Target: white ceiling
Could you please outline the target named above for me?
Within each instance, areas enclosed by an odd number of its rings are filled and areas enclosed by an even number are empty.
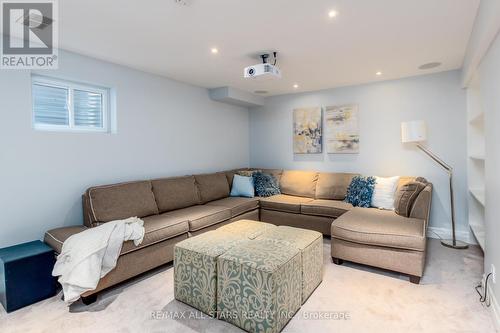
[[[190,0],[190,6],[179,6],[172,0],[65,0],[60,2],[60,44],[61,48],[208,88],[231,86],[252,92],[256,90],[268,90],[271,95],[328,88],[410,76],[462,67],[466,47],[480,0],[232,0]],[[243,79],[243,68],[259,62],[251,56],[262,50],[277,50],[279,54],[279,66],[284,73],[280,81],[258,81]],[[435,61],[442,62],[442,67],[425,71],[416,68],[422,64]],[[339,15],[331,20],[327,13],[334,8]],[[220,53],[213,55],[210,51],[212,47],[217,47]],[[300,85],[299,89],[292,88],[295,83]],[[381,76],[374,75],[378,71],[384,72]]]

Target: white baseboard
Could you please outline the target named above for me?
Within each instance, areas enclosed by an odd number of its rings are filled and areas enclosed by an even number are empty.
[[[488,299],[490,303],[489,311],[490,311],[492,318],[493,321],[497,332],[500,332],[500,308],[499,304],[491,287],[491,285],[488,285]]]
[[[450,239],[451,237],[451,229],[445,228],[432,227],[428,227],[427,233],[427,237],[429,238],[442,239]],[[476,245],[477,243],[476,241],[469,231],[456,231],[456,238],[469,244],[473,244]]]

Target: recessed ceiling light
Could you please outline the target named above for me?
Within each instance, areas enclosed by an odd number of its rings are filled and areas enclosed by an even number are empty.
[[[439,62],[429,62],[431,63],[427,63],[420,66],[418,68],[422,70],[432,69],[440,66],[442,64]]]
[[[330,10],[328,13],[328,15],[331,19],[332,18],[336,17],[338,13],[334,10]]]
[[[383,73],[379,71],[377,72],[376,73],[377,76],[381,76],[382,74]]]
[[[211,48],[211,53],[214,54],[218,54],[218,52],[219,52],[217,48],[213,47],[215,48]]]
[[[293,87],[295,89],[299,88],[299,85],[298,84],[294,84]]]

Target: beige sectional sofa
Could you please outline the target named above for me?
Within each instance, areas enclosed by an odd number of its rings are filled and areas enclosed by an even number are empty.
[[[173,260],[173,247],[179,241],[241,219],[259,220],[279,225],[285,225],[315,230],[332,237],[332,257],[337,264],[343,259],[398,271],[414,276],[413,282],[422,275],[425,258],[426,230],[429,215],[432,187],[430,183],[416,200],[410,218],[401,217],[393,212],[369,208],[355,208],[343,201],[349,184],[354,174],[287,170],[262,170],[274,175],[279,182],[282,194],[266,198],[229,197],[233,176],[238,170],[199,175],[129,182],[88,188],[83,197],[84,226],[65,227],[47,231],[45,241],[59,254],[65,239],[74,234],[109,221],[136,216],[144,219],[145,235],[142,245],[135,247],[131,241],[124,243],[116,268],[102,279],[96,289],[83,295],[84,303],[94,302],[97,292]],[[399,184],[403,184],[413,178],[403,178]]]

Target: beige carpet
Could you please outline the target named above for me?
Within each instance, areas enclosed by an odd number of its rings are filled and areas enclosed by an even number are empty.
[[[420,285],[410,284],[404,276],[349,263],[339,267],[330,262],[329,239],[324,240],[325,265],[324,280],[282,332],[383,332],[387,333],[404,332],[494,332],[494,326],[487,309],[480,304],[474,287],[481,278],[483,257],[477,246],[461,252],[442,247],[437,240],[430,240],[426,272]],[[60,295],[9,314],[0,307],[0,332],[45,332],[49,333],[64,332],[242,332],[233,326],[224,322],[205,317],[188,306],[173,300],[173,269],[169,265],[101,294],[97,303],[87,307],[78,302],[69,308],[60,300]]]

